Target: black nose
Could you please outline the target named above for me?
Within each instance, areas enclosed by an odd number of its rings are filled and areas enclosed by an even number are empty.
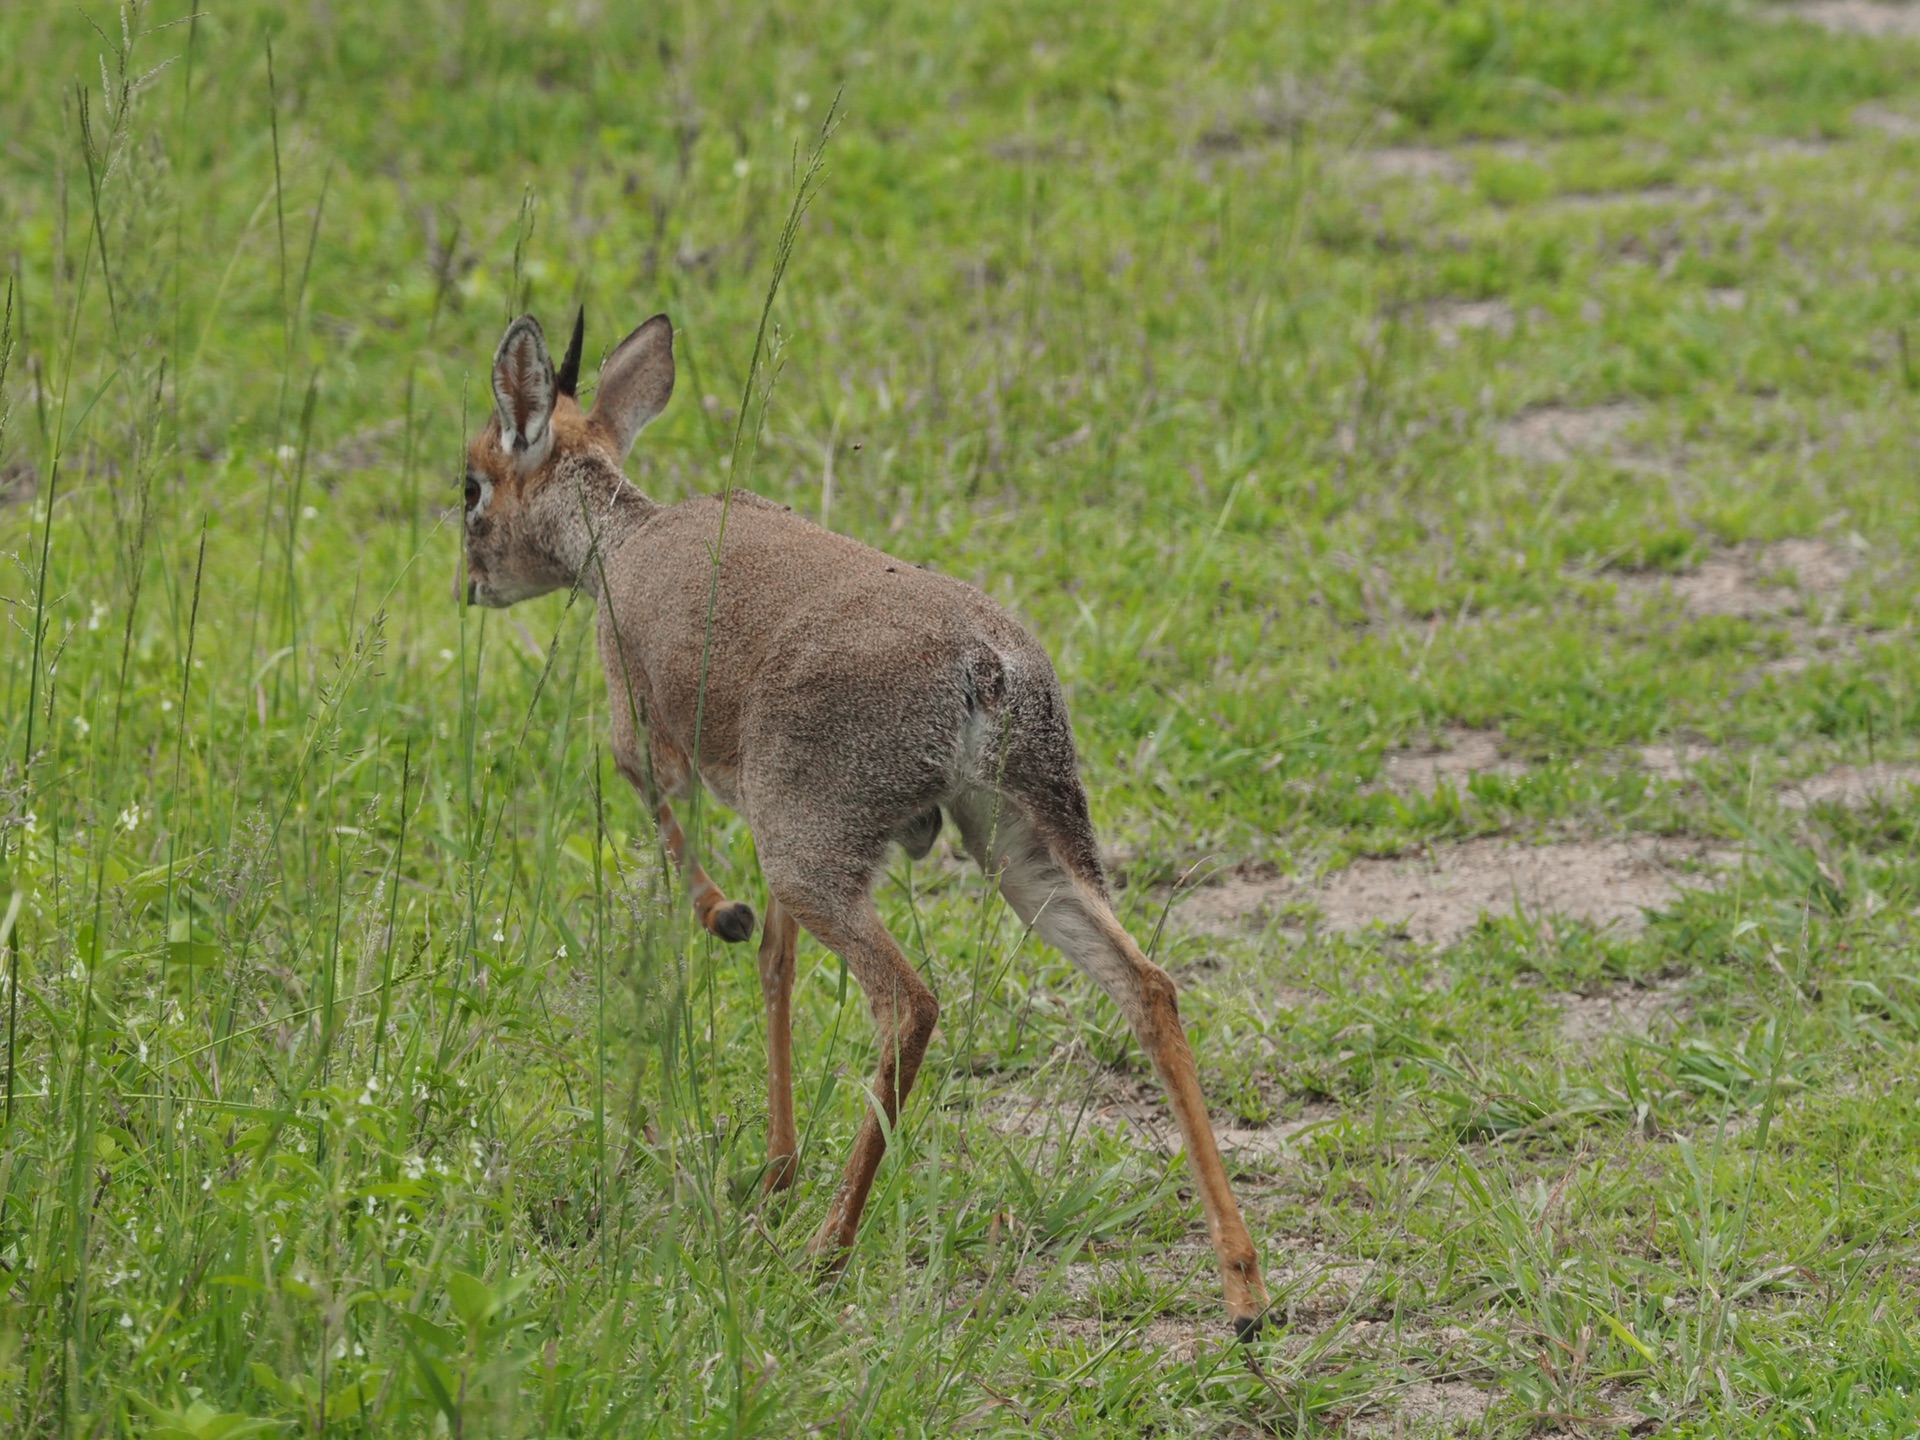
[[[477,582],[469,580],[466,589],[466,602],[468,606],[475,605],[477,598]]]

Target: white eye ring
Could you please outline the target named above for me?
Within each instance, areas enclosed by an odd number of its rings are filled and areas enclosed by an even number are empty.
[[[466,520],[469,525],[483,515],[490,501],[493,487],[491,480],[482,476],[470,476],[469,480],[477,487],[478,498],[466,513]]]

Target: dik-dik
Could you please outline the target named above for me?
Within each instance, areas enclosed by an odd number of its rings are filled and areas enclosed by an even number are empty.
[[[1119,1005],[1155,1066],[1177,1119],[1223,1276],[1228,1315],[1241,1335],[1256,1330],[1268,1301],[1254,1248],[1223,1168],[1168,974],[1151,962],[1114,916],[1097,850],[1062,691],[1044,649],[1007,613],[974,587],[899,561],[745,491],[658,506],[622,475],[637,433],[667,406],[675,380],[672,325],[659,314],[626,336],[605,360],[591,411],[577,403],[581,322],[557,374],[537,320],[525,315],[509,324],[492,364],[495,412],[468,450],[465,482],[466,601],[495,608],[575,585],[598,601],[598,643],[610,690],[613,758],[656,815],[702,927],[728,942],[751,938],[754,911],[723,894],[690,852],[669,803],[700,783],[750,824],[769,896],[758,960],[769,1022],[769,1191],[793,1184],[798,1161],[791,1078],[790,1000],[800,926],[843,959],[867,994],[881,1042],[872,1096],[886,1125],[869,1109],[811,1251],[830,1265],[851,1247],[885,1144],[935,1031],[938,1002],[883,925],[871,892],[891,844],[923,857],[947,818],[1020,918],[1092,976]]]

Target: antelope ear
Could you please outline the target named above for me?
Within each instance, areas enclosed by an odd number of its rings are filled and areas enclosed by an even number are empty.
[[[665,409],[674,387],[673,328],[665,313],[653,316],[621,341],[604,362],[591,419],[623,461],[641,429]]]
[[[509,325],[498,348],[493,365],[492,380],[503,450],[511,454],[518,469],[532,470],[544,461],[552,446],[551,418],[558,393],[554,369],[539,323],[531,314],[520,316]]]

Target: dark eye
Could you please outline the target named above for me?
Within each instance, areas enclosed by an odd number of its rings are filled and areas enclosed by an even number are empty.
[[[479,504],[481,489],[478,479],[469,474],[465,479],[464,490],[465,507],[470,511]]]

